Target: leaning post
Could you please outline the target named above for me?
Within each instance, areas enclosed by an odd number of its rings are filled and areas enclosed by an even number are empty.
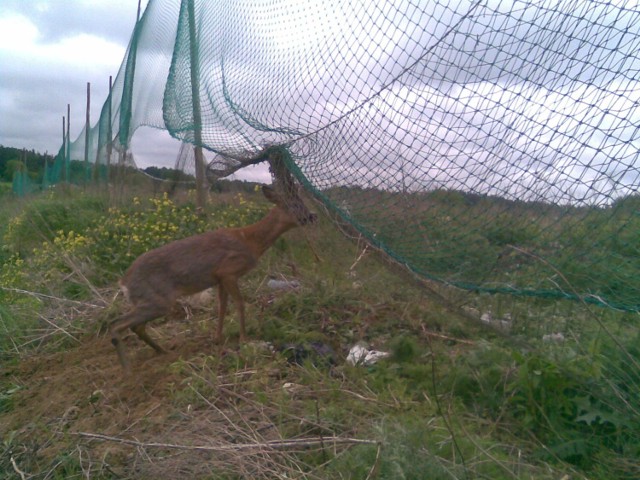
[[[196,35],[194,0],[187,0],[190,46],[190,61],[193,116],[194,140],[195,170],[196,176],[196,207],[198,211],[203,211],[207,198],[206,194],[207,186],[206,181],[204,159],[202,149],[202,124],[200,100],[199,87],[199,52]]]

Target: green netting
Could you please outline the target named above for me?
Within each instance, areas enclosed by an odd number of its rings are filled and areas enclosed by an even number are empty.
[[[18,171],[14,173],[12,181],[12,192],[18,195],[22,196],[32,192],[34,187],[29,177],[28,172],[24,171]]]
[[[468,289],[539,296],[577,298],[630,311],[640,311],[640,157],[640,10],[623,2],[575,1],[452,2],[446,1],[342,2],[151,0],[135,30],[125,59],[97,124],[90,132],[90,161],[105,168],[122,158],[137,127],[145,125],[169,130],[173,137],[192,143],[199,141],[233,172],[271,144],[286,147],[291,154],[290,167],[305,186],[371,242],[417,274]],[[84,131],[70,147],[68,166],[83,156],[85,137]]]

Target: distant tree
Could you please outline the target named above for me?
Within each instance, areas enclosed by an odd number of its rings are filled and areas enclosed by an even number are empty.
[[[612,207],[616,210],[620,211],[635,212],[640,212],[640,194],[630,194],[617,199],[612,203]]]
[[[45,166],[48,162],[50,166],[53,162],[53,156],[46,154],[41,154],[32,149],[27,151],[12,147],[7,147],[0,145],[0,179],[10,181],[12,181],[14,172],[19,171],[23,168],[25,163],[30,178],[40,181],[43,177]],[[17,167],[15,162],[20,163],[22,167]]]
[[[22,172],[26,171],[26,167],[22,162],[17,159],[13,159],[7,161],[4,167],[4,170],[2,176],[3,180],[11,182],[13,180],[15,172]]]
[[[143,171],[149,175],[155,178],[165,180],[169,180],[179,182],[194,182],[195,178],[191,175],[189,175],[184,172],[180,170],[164,167],[159,167],[151,166],[144,169]]]

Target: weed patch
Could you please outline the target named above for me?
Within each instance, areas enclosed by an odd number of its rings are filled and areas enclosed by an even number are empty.
[[[215,203],[201,216],[189,201],[181,204],[165,196],[133,199],[124,206],[108,208],[103,201],[78,194],[72,215],[65,198],[44,197],[12,216],[4,229],[0,286],[0,477],[18,478],[16,466],[29,478],[310,478],[434,479],[443,478],[511,478],[548,479],[589,477],[594,480],[638,478],[639,445],[640,347],[636,316],[611,311],[596,313],[577,303],[464,293],[434,286],[432,291],[484,321],[472,323],[391,272],[363,243],[345,243],[325,218],[315,227],[292,233],[277,243],[243,285],[252,342],[239,344],[237,318],[229,312],[226,344],[213,345],[211,334],[214,305],[180,309],[163,322],[149,324],[152,334],[170,351],[159,357],[133,335],[123,338],[133,358],[132,377],[123,377],[112,345],[102,336],[100,325],[118,316],[124,307],[115,297],[115,281],[138,254],[175,239],[220,226],[245,225],[264,215],[267,207],[249,194]],[[525,245],[535,233],[504,215],[493,225],[476,225],[470,212],[473,236],[451,239],[453,256],[437,258],[436,249],[426,249],[437,268],[450,268],[457,252],[480,262],[514,242]],[[372,365],[349,366],[344,359],[357,341],[391,354]],[[445,213],[433,209],[423,214],[430,242],[447,242]],[[614,232],[601,232],[603,246],[626,256],[634,254],[631,238],[614,241]],[[295,280],[296,289],[279,290],[269,287],[269,279]],[[515,271],[533,273],[533,265],[506,254]],[[468,206],[460,198],[449,206],[459,218]]]

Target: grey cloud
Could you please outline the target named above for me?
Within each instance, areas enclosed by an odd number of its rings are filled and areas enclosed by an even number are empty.
[[[136,2],[130,2],[130,6],[126,7],[121,3],[101,2],[53,1],[42,2],[30,0],[3,0],[2,10],[17,12],[26,16],[35,24],[42,36],[41,43],[54,43],[62,39],[84,33],[89,33],[126,46],[130,36],[136,13]]]
[[[96,120],[108,92],[108,76],[117,73],[101,62],[73,61],[73,52],[63,58],[49,57],[44,52],[57,51],[51,47],[59,44],[62,40],[84,34],[102,38],[125,47],[128,43],[135,20],[135,3],[107,2],[45,1],[3,0],[0,4],[0,15],[21,14],[34,24],[39,33],[34,45],[14,51],[4,48],[0,55],[2,66],[0,73],[0,87],[3,96],[0,135],[0,144],[56,153],[62,142],[61,116],[66,115],[66,105],[71,103],[71,135],[73,139],[84,127],[86,96],[86,83],[90,81],[92,92],[92,120]],[[100,52],[96,51],[95,58],[99,60]]]

